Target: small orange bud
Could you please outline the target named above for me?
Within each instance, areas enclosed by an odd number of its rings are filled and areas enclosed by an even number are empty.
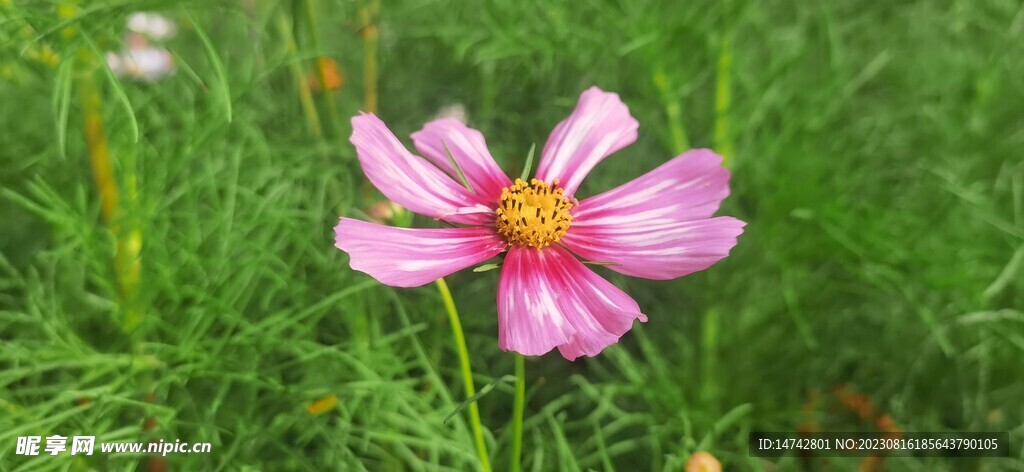
[[[314,416],[322,414],[332,410],[338,405],[338,400],[337,395],[331,394],[320,398],[307,406],[307,411]]]
[[[714,456],[707,452],[703,451],[698,451],[690,456],[685,468],[685,472],[721,472],[722,468],[720,463]]]
[[[316,92],[323,90],[337,90],[343,85],[345,79],[336,61],[325,57],[317,58],[316,69],[309,73],[308,86],[311,91]]]

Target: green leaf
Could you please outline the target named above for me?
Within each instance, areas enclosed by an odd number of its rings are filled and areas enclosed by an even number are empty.
[[[182,56],[173,50],[168,50],[174,59],[174,63],[178,68],[179,70],[183,71],[185,76],[186,76],[194,82],[205,91],[208,90],[207,86],[201,78]]]
[[[473,272],[484,272],[496,269],[502,266],[500,263],[488,263],[490,264],[485,264],[477,267],[473,269]]]
[[[217,53],[212,43],[190,11],[185,8],[185,13],[189,19],[199,39],[202,43],[211,64],[217,77],[216,89],[218,90],[220,99],[224,106],[226,115],[226,119],[229,124],[232,120],[232,102],[227,77],[224,66]]]
[[[69,59],[63,61],[59,67],[57,73],[56,84],[53,93],[53,105],[54,113],[57,119],[56,126],[59,153],[61,157],[65,157],[66,153],[66,141],[68,121],[71,99],[72,84],[74,60]]]
[[[618,266],[622,264],[612,262],[608,262],[588,261],[584,261],[583,263],[588,265],[601,266]]]
[[[497,384],[502,382],[511,383],[515,382],[516,377],[512,375],[505,375],[494,380],[483,387],[475,394],[461,403],[450,413],[444,418],[443,423],[446,424],[452,418],[467,407],[481,398],[492,390]]]
[[[520,178],[525,181],[528,181],[528,178],[533,165],[534,154],[536,145],[533,143],[528,153],[527,159],[524,167],[521,173]]]
[[[712,427],[712,430],[707,433],[696,447],[696,450],[706,450],[712,446],[715,437],[725,431],[734,424],[748,415],[754,410],[752,403],[745,403],[734,408],[719,418]]]
[[[469,182],[461,168],[450,152],[445,142],[442,139],[442,145],[450,162],[455,169],[461,181],[466,188],[472,192],[476,193],[475,192]]]

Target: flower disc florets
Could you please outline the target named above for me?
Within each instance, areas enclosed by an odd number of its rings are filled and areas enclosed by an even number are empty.
[[[572,201],[563,195],[563,189],[559,188],[557,179],[551,185],[538,179],[532,179],[529,184],[517,178],[513,185],[502,190],[500,203],[496,211],[497,216],[496,220],[497,230],[511,245],[528,246],[539,249],[559,241],[569,228],[572,218],[570,211],[573,205]]]

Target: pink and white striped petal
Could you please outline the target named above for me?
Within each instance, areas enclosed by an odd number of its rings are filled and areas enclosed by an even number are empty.
[[[608,268],[632,276],[661,280],[681,277],[707,268],[728,255],[746,223],[731,217],[709,218],[729,194],[729,172],[721,166],[722,158],[710,150],[700,149],[685,153],[642,176],[612,190],[581,201],[576,208],[571,227],[561,243],[582,257],[592,261],[615,263]]]
[[[615,342],[631,328],[635,319],[646,320],[635,301],[624,292],[586,267],[570,253],[558,246],[550,246],[540,250],[528,247],[512,246],[504,261],[498,289],[499,348],[533,356],[545,354],[557,346],[566,359],[573,360],[581,356],[594,356]]]
[[[535,177],[549,183],[558,178],[567,196],[572,196],[588,173],[605,157],[633,143],[637,137],[638,122],[630,115],[628,108],[615,93],[606,92],[596,87],[591,87],[582,94],[576,107],[569,117],[555,127],[543,149]]]
[[[366,273],[385,285],[401,287],[413,287],[420,286],[486,260],[497,255],[508,245],[492,228],[484,227],[463,228],[419,229],[398,228],[342,217],[335,229],[335,245],[350,255],[350,264],[352,269]]]
[[[427,216],[456,223],[481,225],[493,223],[496,201],[471,192],[429,162],[410,153],[378,117],[372,114],[363,114],[352,118],[353,132],[350,140],[356,148],[359,160],[368,179],[388,198],[411,211]]]
[[[730,172],[721,165],[722,157],[707,149],[699,149],[686,152],[651,171],[616,188],[583,200],[575,207],[573,225],[651,224],[675,222],[708,218],[713,215],[730,192],[729,186]]]
[[[736,243],[746,223],[731,217],[718,217],[710,219],[672,222],[612,224],[608,225],[577,225],[575,221],[561,242],[576,254],[590,261],[612,263],[608,268],[627,275],[658,280],[665,280],[677,278],[706,269],[727,256]]]
[[[475,192],[489,200],[498,201],[500,197],[502,189],[511,185],[511,181],[496,162],[488,150],[483,134],[454,118],[442,118],[428,123],[420,130],[411,135],[415,146],[422,156],[447,173],[454,179],[459,179],[458,172],[450,161],[454,159]],[[451,155],[451,160],[445,150],[446,146]]]

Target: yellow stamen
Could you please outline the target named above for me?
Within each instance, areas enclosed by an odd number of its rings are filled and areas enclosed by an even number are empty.
[[[533,178],[529,184],[518,178],[513,185],[502,190],[501,200],[496,212],[496,223],[498,231],[510,244],[533,247],[539,249],[559,241],[569,228],[572,218],[570,212],[573,202],[562,194],[564,190],[558,187],[558,179],[551,184]]]

